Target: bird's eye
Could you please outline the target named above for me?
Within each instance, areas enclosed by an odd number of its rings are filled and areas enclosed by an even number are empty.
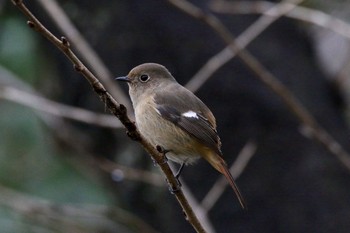
[[[139,79],[141,82],[146,82],[151,78],[146,74],[144,74],[140,76]]]

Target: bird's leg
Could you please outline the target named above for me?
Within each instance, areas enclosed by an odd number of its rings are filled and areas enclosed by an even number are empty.
[[[180,176],[182,172],[185,165],[185,162],[182,162],[180,167],[176,174],[175,173],[175,178],[178,179],[179,179]]]
[[[166,156],[166,152],[167,153],[170,151],[165,149],[162,147],[163,146],[157,145],[156,148],[159,153],[163,154],[163,161],[162,161],[158,164],[164,164],[168,162],[168,160]],[[154,162],[156,163],[155,160]]]
[[[171,186],[169,182],[168,181],[169,187],[169,189],[172,194],[179,191],[180,190],[182,185],[179,179],[181,172],[182,171],[185,164],[185,162],[183,162],[180,167],[179,169],[174,176],[177,182],[177,183],[175,187]],[[166,153],[167,153],[171,150],[167,150],[162,147],[163,146],[157,145],[156,148],[159,153],[162,153],[164,158],[161,164],[167,163],[168,161],[167,156],[166,158]],[[155,160],[154,162],[156,163]]]
[[[174,175],[177,181],[177,186],[175,188],[171,187],[169,188],[171,192],[171,193],[175,194],[174,193],[180,190],[182,185],[179,179],[181,172],[182,172],[185,165],[185,162],[182,162],[180,167],[178,171],[177,171],[175,175]]]

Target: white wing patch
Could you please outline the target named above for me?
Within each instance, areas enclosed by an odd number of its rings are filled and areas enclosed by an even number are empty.
[[[190,118],[194,118],[199,119],[199,118],[196,112],[189,110],[191,111],[188,111],[182,114],[182,116]]]
[[[161,114],[159,110],[155,107],[154,108],[154,109],[157,113],[158,114],[161,116]]]

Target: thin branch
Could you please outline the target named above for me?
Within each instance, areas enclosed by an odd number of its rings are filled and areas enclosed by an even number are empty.
[[[349,80],[349,73],[348,73],[350,69],[350,56],[348,55],[347,54],[347,58],[345,63],[338,72],[333,79],[335,84],[339,89],[345,91],[343,92],[347,92],[348,88],[347,89],[348,85],[347,83]]]
[[[100,159],[99,158],[98,163],[101,169],[109,173],[116,182],[121,181],[127,178],[127,179],[146,183],[151,185],[158,186],[164,186],[164,180],[160,175],[153,172],[137,169],[121,165],[106,159]]]
[[[47,113],[55,116],[69,119],[77,121],[102,127],[110,128],[114,128],[114,129],[122,127],[121,123],[114,118],[116,117],[105,114],[101,114],[90,111],[80,108],[70,106],[55,102],[39,96],[21,90],[13,87],[5,86],[0,86],[0,98],[2,98],[31,108],[35,110]]]
[[[350,24],[340,19],[334,17],[319,10],[312,9],[305,7],[301,6],[297,6],[293,3],[289,3],[293,9],[285,14],[286,17],[288,17],[306,22],[328,29],[350,39]],[[278,12],[266,12],[272,8],[279,4],[267,1],[223,1],[214,1],[211,6],[212,10],[218,13],[235,14],[262,14],[274,17],[278,16]]]
[[[56,37],[42,25],[40,21],[32,14],[24,4],[22,0],[11,0],[14,4],[29,20],[28,25],[46,38],[65,54],[68,59],[73,63],[75,70],[81,73],[85,77],[101,100],[114,115],[119,119],[126,129],[130,138],[140,143],[147,152],[159,166],[165,175],[172,190],[177,190],[174,194],[177,200],[181,206],[186,216],[186,218],[192,226],[197,232],[205,232],[205,231],[188,202],[181,189],[178,189],[178,183],[165,159],[163,154],[159,152],[145,139],[141,135],[132,121],[127,117],[127,110],[125,106],[118,103],[107,91],[101,83],[87,68],[73,52],[70,48],[69,42],[64,36],[59,39]]]
[[[242,33],[237,37],[236,42],[238,46],[242,49],[246,48],[251,42],[272,24],[276,21],[281,17],[291,11],[296,5],[290,4],[291,0],[285,0],[266,9],[263,15],[252,24]],[[186,85],[186,88],[194,92],[198,90],[217,70],[237,55],[228,45],[227,47],[214,56],[209,59],[205,64],[191,79]],[[303,2],[301,0],[293,0],[297,3]],[[271,16],[272,12],[275,15]]]
[[[277,3],[266,1],[260,0],[262,1],[244,1],[246,0],[240,1],[231,2],[224,0],[212,0],[210,4],[210,7],[214,12],[232,14],[263,14],[268,10],[274,7]]]
[[[22,80],[14,73],[2,65],[0,65],[0,85],[3,86],[11,86],[30,93],[35,93],[34,89],[29,85]]]
[[[129,109],[131,109],[131,105],[130,101],[117,83],[113,81],[112,74],[104,64],[101,59],[70,20],[69,18],[59,5],[56,0],[37,0],[38,3],[46,10],[48,14],[61,31],[66,35],[71,44],[82,57],[91,68],[93,71],[100,79],[103,84],[108,87],[108,91],[117,99],[122,103]]]
[[[239,46],[236,42],[234,37],[231,33],[221,22],[217,17],[209,13],[205,13],[199,8],[187,1],[183,0],[167,0],[182,11],[188,14],[194,18],[204,22],[218,34],[229,46],[233,53],[236,53],[239,58],[250,68],[263,83],[279,96],[288,108],[302,124],[305,127],[310,131],[314,139],[320,143],[332,154],[350,171],[350,155],[326,130],[319,125],[315,119],[310,113],[290,91],[286,86],[285,86],[271,73],[250,53]]]

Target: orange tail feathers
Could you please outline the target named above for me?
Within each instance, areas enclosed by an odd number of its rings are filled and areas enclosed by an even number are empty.
[[[243,197],[231,174],[224,160],[220,156],[215,153],[210,153],[209,155],[205,156],[205,159],[218,171],[225,176],[225,177],[229,183],[237,197],[240,204],[243,209],[247,209],[247,207]]]

